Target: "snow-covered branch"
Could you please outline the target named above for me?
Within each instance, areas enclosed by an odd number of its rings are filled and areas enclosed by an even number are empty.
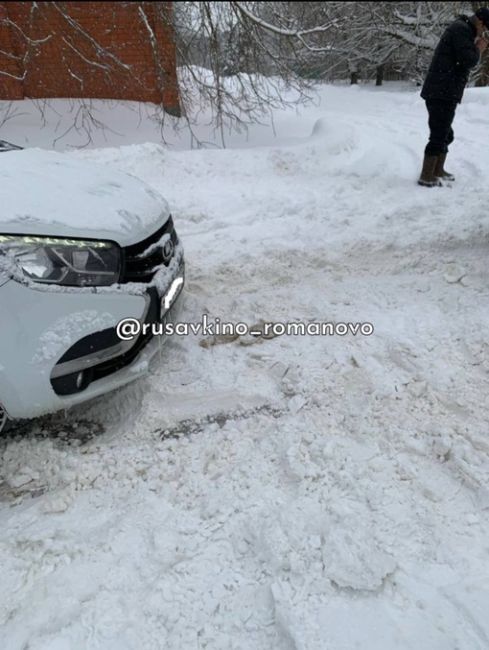
[[[269,22],[258,16],[245,7],[243,3],[237,2],[231,3],[248,19],[255,23],[260,28],[277,35],[304,40],[305,37],[316,34],[323,34],[329,31],[337,25],[337,21],[333,20],[327,24],[320,25],[307,29],[298,29],[294,30],[282,28]]]

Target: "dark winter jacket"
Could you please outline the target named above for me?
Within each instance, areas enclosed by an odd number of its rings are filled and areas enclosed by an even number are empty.
[[[474,42],[477,32],[475,27],[467,16],[461,16],[445,30],[436,49],[420,95],[426,100],[442,100],[454,103],[460,103],[469,77],[470,69],[478,64],[480,57],[479,51]]]

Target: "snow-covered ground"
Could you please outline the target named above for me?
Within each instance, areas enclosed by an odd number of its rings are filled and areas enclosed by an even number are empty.
[[[232,140],[230,148],[195,150],[149,143],[66,153],[139,175],[168,198],[186,250],[188,280],[183,319],[198,322],[203,313],[235,321],[371,321],[376,329],[371,337],[284,337],[201,346],[197,337],[170,339],[146,380],[71,413],[32,423],[0,442],[0,576],[0,648],[7,650],[185,650],[194,648],[256,650],[486,650],[489,646],[489,440],[487,418],[489,395],[488,281],[489,213],[487,207],[489,90],[470,90],[458,112],[449,168],[458,176],[454,186],[428,190],[415,185],[427,131],[424,105],[415,91],[324,86],[320,105],[274,115],[276,135],[262,126]],[[18,130],[15,119],[0,128],[0,137],[14,141]],[[141,142],[137,131],[127,132],[125,143]]]

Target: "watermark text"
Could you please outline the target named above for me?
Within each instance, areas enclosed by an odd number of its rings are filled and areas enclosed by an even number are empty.
[[[287,322],[269,322],[251,326],[243,322],[225,322],[218,318],[210,319],[205,313],[200,322],[175,322],[143,323],[135,318],[127,318],[120,321],[116,328],[118,338],[125,341],[133,340],[141,336],[176,336],[183,337],[192,335],[199,336],[229,336],[233,337],[251,336],[267,338],[272,338],[284,336],[371,336],[374,332],[374,325],[369,322],[301,322],[297,321]]]

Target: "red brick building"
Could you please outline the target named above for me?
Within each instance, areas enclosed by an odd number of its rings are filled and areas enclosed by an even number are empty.
[[[0,2],[0,99],[9,100],[28,98],[91,98],[145,101],[160,104],[171,114],[181,114],[176,69],[176,55],[171,2],[83,2]]]

